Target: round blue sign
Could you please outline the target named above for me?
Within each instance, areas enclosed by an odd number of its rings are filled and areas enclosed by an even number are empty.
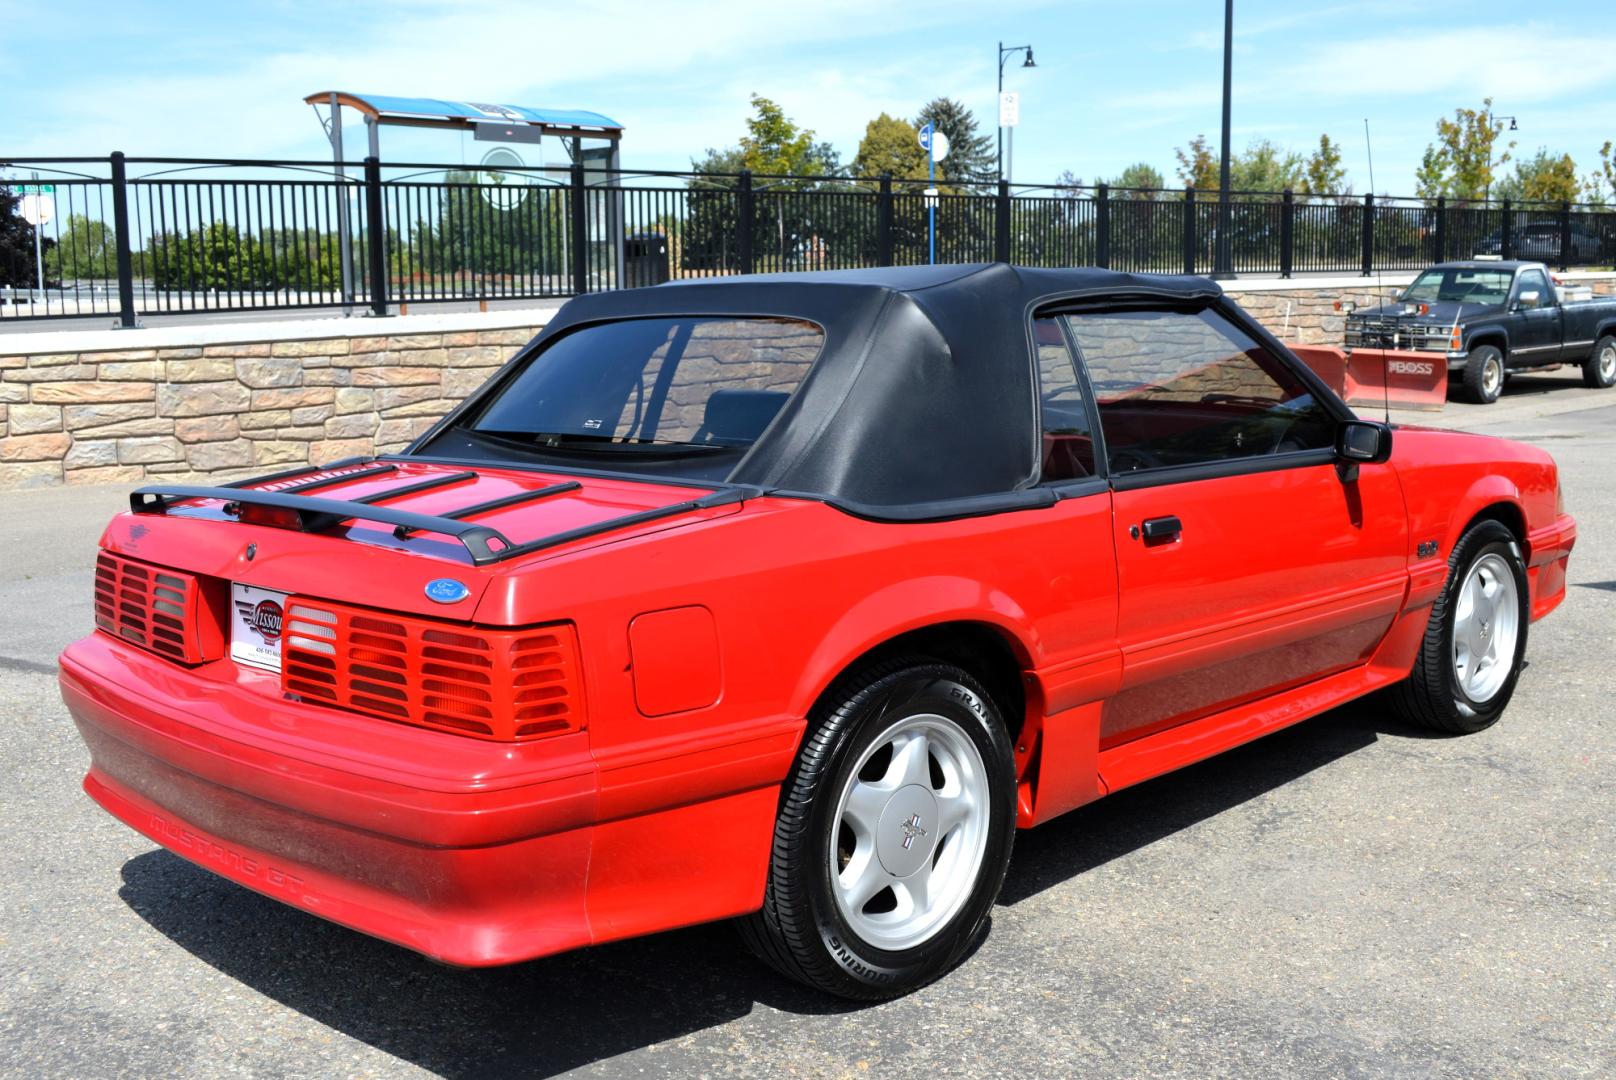
[[[456,603],[468,597],[470,593],[469,588],[461,582],[453,579],[441,578],[429,582],[425,587],[425,593],[427,597],[436,602],[446,604]]]

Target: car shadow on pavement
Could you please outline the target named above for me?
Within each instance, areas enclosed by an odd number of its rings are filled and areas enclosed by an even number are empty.
[[[136,914],[172,941],[229,977],[330,1028],[444,1077],[549,1076],[691,1034],[749,1014],[757,1002],[791,1014],[826,1014],[859,1008],[790,983],[752,958],[728,924],[700,926],[501,968],[459,970],[259,896],[159,848],[125,862],[120,896]]]
[[[331,1029],[444,1077],[549,1076],[673,1040],[746,1016],[758,1004],[788,1014],[821,1015],[863,1008],[799,987],[756,962],[725,923],[695,927],[502,968],[471,970],[451,968],[260,896],[159,848],[126,862],[120,896],[136,914],[165,936],[225,975]],[[1140,785],[1019,836],[1000,904],[1012,904],[1296,779],[1375,742],[1380,734],[1415,735],[1371,704],[1341,709],[1180,772]]]
[[[1573,367],[1553,374],[1520,372],[1509,375],[1501,392],[1502,397],[1519,397],[1545,394],[1585,385],[1577,368]]]
[[[1376,742],[1382,734],[1415,739],[1429,734],[1395,719],[1384,706],[1371,699],[1342,707],[1197,764],[1120,791],[1017,836],[1015,854],[998,902],[1013,906],[1045,890],[1269,792]]]

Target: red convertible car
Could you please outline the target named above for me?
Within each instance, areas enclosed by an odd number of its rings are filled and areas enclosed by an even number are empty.
[[[270,897],[456,965],[496,965],[725,916],[779,970],[833,994],[878,999],[946,972],[982,931],[1020,829],[1367,694],[1418,725],[1474,733],[1499,718],[1521,674],[1529,624],[1561,602],[1574,532],[1549,455],[1509,441],[1362,421],[1209,281],[993,264],[739,278],[579,297],[485,386],[405,452],[211,487],[161,484],[138,491],[105,531],[95,573],[95,631],[62,654],[60,687],[93,758],[84,787],[107,811],[181,856]]]

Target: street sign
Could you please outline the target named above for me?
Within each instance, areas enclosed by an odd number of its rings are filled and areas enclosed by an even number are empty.
[[[999,108],[999,127],[1014,127],[1019,125],[1019,91],[1002,91],[1000,95]]]
[[[928,151],[932,163],[940,162],[946,158],[950,148],[949,140],[945,133],[934,130],[934,126],[930,122],[921,128],[918,133],[919,146]]]
[[[53,196],[48,194],[25,194],[20,201],[20,214],[30,225],[37,226],[46,224],[53,220],[55,207]]]
[[[928,123],[920,129],[918,134],[920,145],[928,157],[928,185],[935,185],[936,164],[944,159],[949,149],[949,143],[946,135],[935,130],[934,124]],[[923,192],[927,209],[929,263],[936,264],[936,216],[938,189],[934,186],[928,186]]]
[[[54,185],[48,184],[21,184],[12,186],[14,191],[20,195],[54,195]]]

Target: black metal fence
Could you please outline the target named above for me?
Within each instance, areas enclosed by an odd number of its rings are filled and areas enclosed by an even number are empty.
[[[1616,265],[1616,210],[1599,207],[1236,192],[1225,208],[1212,192],[955,184],[930,195],[922,181],[607,171],[576,166],[483,171],[437,165],[134,158],[0,159],[0,192],[48,196],[54,216],[0,247],[0,318],[115,316],[123,326],[147,316],[209,311],[360,307],[382,315],[402,304],[540,299],[696,277],[939,262],[1009,261],[1032,266],[1094,265],[1136,272],[1277,275],[1415,270],[1436,261],[1482,255],[1539,260],[1561,268]]]

